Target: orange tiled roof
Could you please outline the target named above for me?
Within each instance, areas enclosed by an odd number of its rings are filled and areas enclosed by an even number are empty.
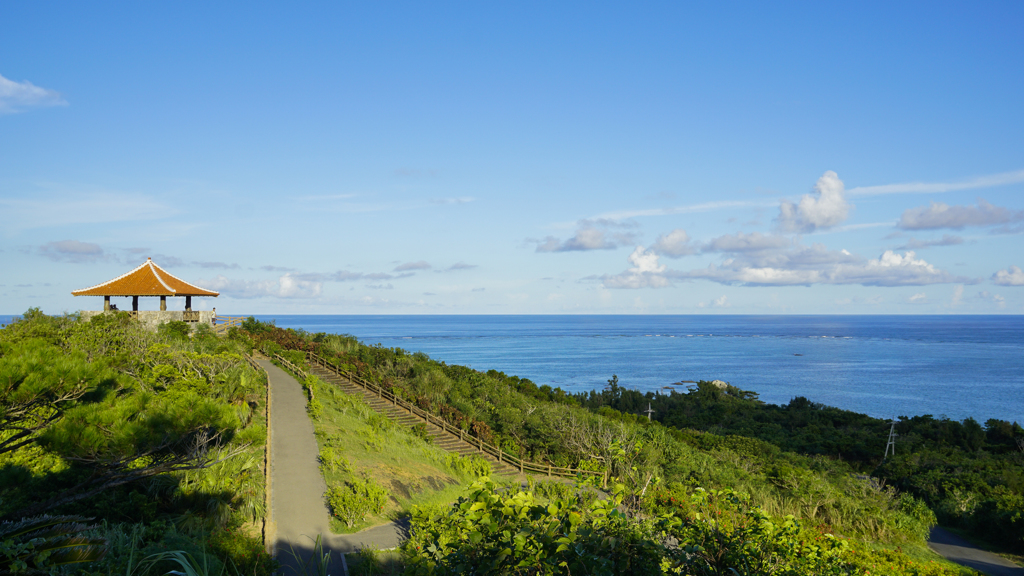
[[[209,296],[216,297],[220,293],[193,286],[171,275],[153,263],[150,258],[145,263],[130,272],[106,282],[89,288],[73,291],[73,296]]]

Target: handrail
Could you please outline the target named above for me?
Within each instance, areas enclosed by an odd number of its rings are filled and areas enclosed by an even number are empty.
[[[520,473],[531,472],[563,477],[575,477],[579,475],[601,476],[606,486],[608,475],[604,472],[546,465],[524,460],[484,441],[473,433],[454,426],[443,419],[399,397],[375,383],[366,381],[347,371],[341,370],[314,352],[306,352],[307,361],[355,384],[417,417],[472,445],[476,445],[479,451],[493,456],[500,463],[506,463],[519,469]],[[307,373],[279,355],[274,357],[304,378],[308,377]]]

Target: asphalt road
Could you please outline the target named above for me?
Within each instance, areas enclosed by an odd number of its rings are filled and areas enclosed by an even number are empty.
[[[967,567],[972,568],[990,576],[1024,576],[1024,569],[996,555],[977,548],[969,542],[944,529],[936,527],[932,531],[929,541],[929,546],[936,552],[951,561]]]

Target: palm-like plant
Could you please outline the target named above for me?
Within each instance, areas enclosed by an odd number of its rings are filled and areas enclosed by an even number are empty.
[[[47,572],[50,568],[68,564],[99,561],[107,554],[107,539],[82,536],[81,533],[94,527],[83,523],[85,518],[73,516],[38,516],[13,522],[0,522],[0,574],[9,573],[31,574]]]

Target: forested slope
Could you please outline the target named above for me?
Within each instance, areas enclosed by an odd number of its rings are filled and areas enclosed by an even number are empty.
[[[1024,429],[1019,424],[989,418],[983,426],[970,417],[960,422],[928,415],[900,416],[896,421],[896,451],[882,462],[891,422],[815,403],[799,396],[783,406],[761,403],[755,393],[701,381],[688,393],[644,394],[622,387],[614,377],[605,389],[576,396],[580,404],[595,412],[611,409],[626,414],[637,414],[651,406],[655,420],[673,428],[698,430],[761,439],[783,451],[820,456],[843,461],[862,474],[868,474],[927,503],[943,525],[961,528],[974,536],[1024,554]]]

